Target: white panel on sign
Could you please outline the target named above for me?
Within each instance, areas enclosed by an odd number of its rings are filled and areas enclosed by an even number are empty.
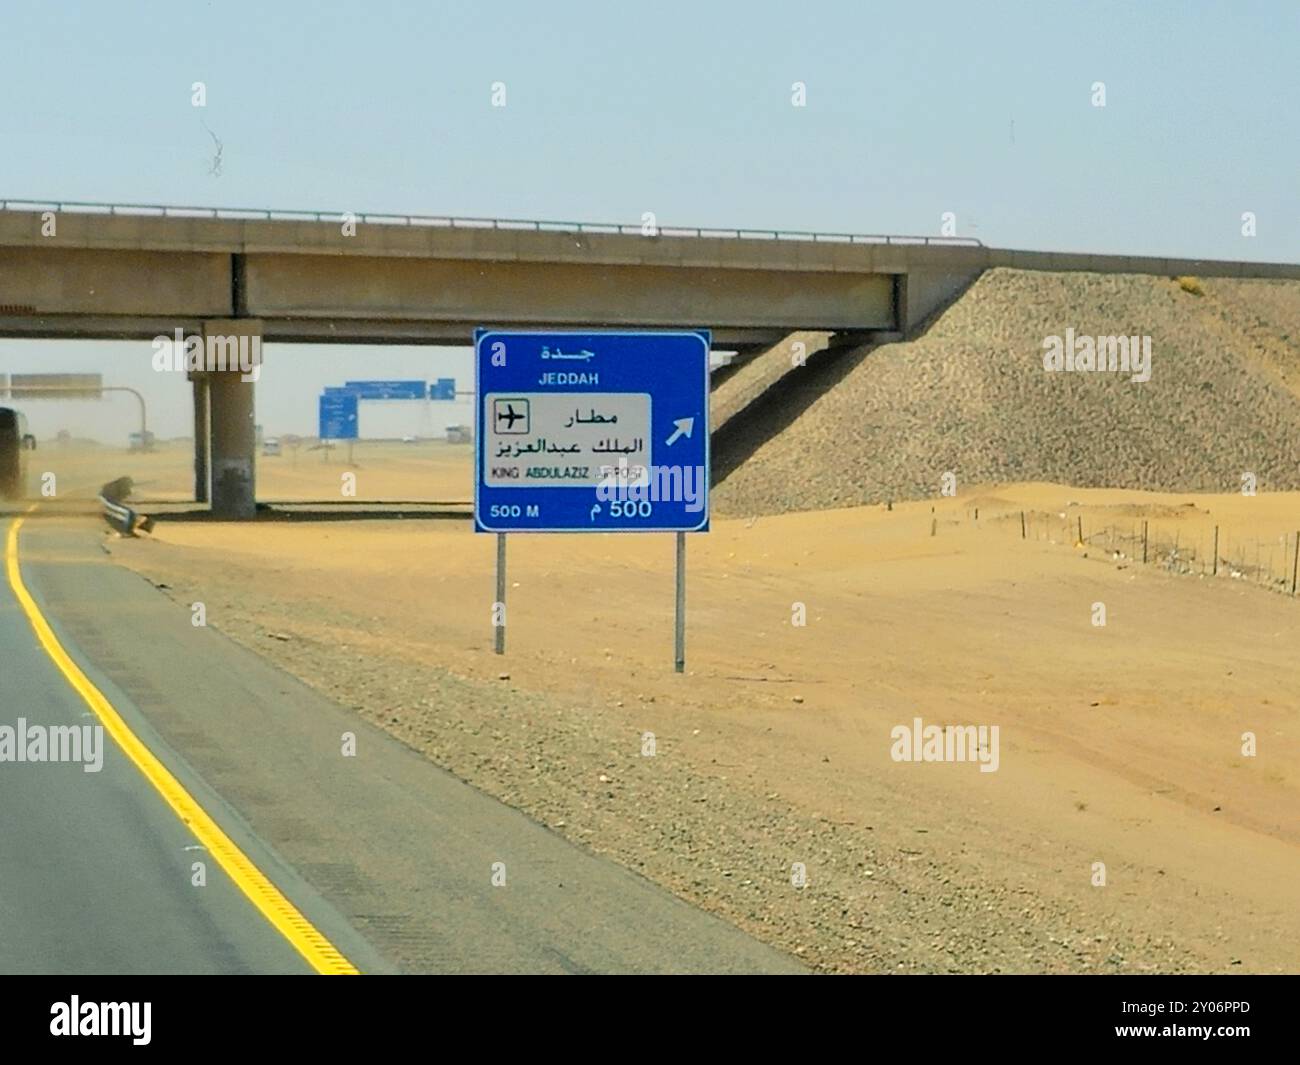
[[[634,478],[650,465],[651,398],[648,393],[491,393],[484,397],[487,433],[483,443],[484,483],[493,486],[597,486],[624,462]]]

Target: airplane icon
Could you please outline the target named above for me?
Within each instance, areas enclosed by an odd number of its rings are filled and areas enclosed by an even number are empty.
[[[494,410],[497,432],[502,433],[522,434],[529,432],[529,405],[527,400],[499,399],[494,401]],[[523,422],[522,427],[516,428],[516,422]],[[522,410],[516,410],[516,404],[521,406]]]

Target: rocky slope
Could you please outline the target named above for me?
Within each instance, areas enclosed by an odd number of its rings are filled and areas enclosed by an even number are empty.
[[[1081,485],[1186,491],[1234,491],[1246,471],[1255,474],[1260,490],[1300,488],[1300,282],[1194,280],[990,270],[920,338],[842,357],[833,365],[782,386],[786,394],[715,447],[715,510],[742,515],[834,507],[938,495],[944,472],[955,473],[959,489],[967,484],[1043,480]],[[1151,377],[1142,384],[1112,372],[1045,372],[1043,338],[1064,335],[1068,327],[1078,336],[1147,335],[1152,341]]]

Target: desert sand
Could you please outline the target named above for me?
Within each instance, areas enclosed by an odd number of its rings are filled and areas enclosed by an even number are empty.
[[[672,672],[672,536],[512,536],[508,545],[507,655],[492,654],[495,537],[474,534],[467,519],[231,524],[160,521],[152,538],[112,541],[112,556],[149,577],[180,602],[205,601],[209,622],[391,731],[461,777],[827,971],[988,972],[1295,971],[1300,937],[1299,601],[1221,569],[1217,577],[1134,561],[1086,540],[1146,521],[1182,543],[1204,543],[1216,523],[1226,543],[1278,541],[1276,568],[1300,507],[1300,493],[1203,496],[1027,484],[981,487],[949,499],[715,522],[713,532],[689,537],[687,674]],[[894,762],[890,730],[924,724],[1000,726],[999,764]],[[796,862],[806,868],[806,887],[791,884]],[[1253,733],[1258,753],[1243,755],[1243,734]]]
[[[327,452],[306,445],[274,457],[258,455],[256,470],[259,500],[342,503],[354,500],[466,503],[472,500],[472,446],[431,441],[409,444],[364,441],[354,444],[352,462],[347,462],[347,445],[339,444]],[[44,472],[56,474],[57,499],[72,502],[91,498],[100,485],[125,475],[134,480],[132,499],[138,503],[184,503],[194,500],[193,444],[191,440],[160,441],[156,450],[146,453],[78,442],[69,447],[43,440],[30,460],[30,476],[36,489]],[[344,473],[353,475],[355,495],[345,495]]]

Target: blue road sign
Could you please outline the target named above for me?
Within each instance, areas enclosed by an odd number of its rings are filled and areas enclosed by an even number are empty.
[[[323,440],[352,440],[358,438],[358,397],[356,393],[345,391],[323,393],[319,400],[319,437]]]
[[[346,381],[345,387],[356,392],[363,400],[386,399],[425,399],[427,392],[426,381],[400,380],[390,381]]]
[[[455,378],[439,378],[429,386],[429,399],[440,401],[454,401],[456,397]]]
[[[645,531],[705,531],[709,520],[709,332],[520,332],[480,329],[476,331],[476,430],[475,523],[480,532]]]

